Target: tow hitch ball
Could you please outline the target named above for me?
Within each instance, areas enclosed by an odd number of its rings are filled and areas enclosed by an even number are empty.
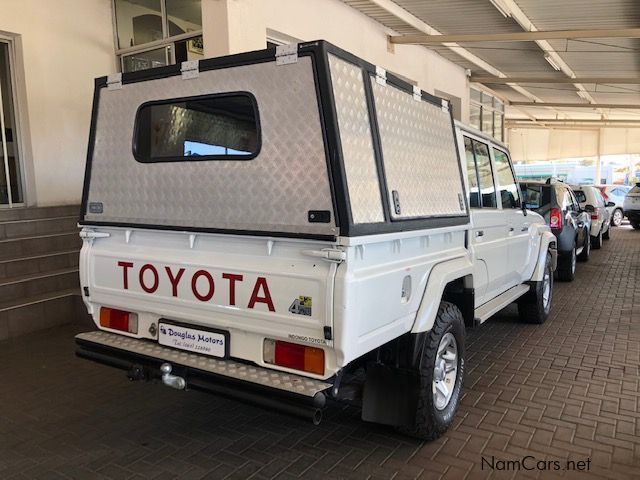
[[[180,390],[185,389],[186,385],[185,379],[179,376],[173,375],[171,374],[172,368],[171,364],[167,363],[163,363],[160,367],[160,371],[163,373],[161,378],[164,385]]]

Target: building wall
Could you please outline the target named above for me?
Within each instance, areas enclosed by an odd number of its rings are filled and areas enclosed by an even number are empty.
[[[388,50],[387,35],[390,31],[373,20],[338,0],[202,0],[204,32],[205,56],[215,56],[265,48],[267,31],[274,31],[304,41],[324,39],[366,60],[417,82],[422,89],[433,94],[436,90],[461,98],[461,119],[468,123],[469,99],[469,90],[465,70],[424,47],[409,45],[395,45],[393,53]]]
[[[540,161],[584,157],[594,157],[601,155],[635,154],[640,152],[640,129],[626,128],[600,128],[600,140],[598,137],[599,133],[597,129],[585,130],[538,129],[517,128],[509,131],[509,146],[514,161]]]
[[[110,0],[2,0],[0,8],[0,31],[18,35],[21,46],[24,69],[24,88],[27,98],[22,100],[22,110],[29,116],[22,121],[28,121],[28,135],[23,135],[23,141],[27,143],[26,156],[23,160],[27,173],[27,201],[32,205],[36,200],[38,205],[70,204],[80,202],[91,111],[94,78],[115,72],[111,4]]]
[[[26,175],[26,199],[29,204],[47,205],[76,203],[80,201],[90,120],[94,78],[117,71],[113,40],[111,0],[1,0],[0,30],[16,36],[24,69],[21,81],[25,87],[21,101],[24,150],[22,161]],[[464,70],[423,47],[397,45],[392,52],[387,47],[387,29],[338,0],[202,0],[205,56],[215,56],[265,48],[267,31],[300,40],[325,39],[369,61],[417,82],[425,90],[433,94],[435,90],[461,98],[462,121],[468,121],[468,85]]]

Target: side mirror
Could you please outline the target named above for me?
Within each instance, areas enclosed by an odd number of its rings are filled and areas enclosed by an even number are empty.
[[[585,206],[584,211],[591,213],[595,212],[595,207],[592,205],[589,204]]]
[[[616,206],[615,202],[608,201],[606,204],[606,207],[614,207]]]

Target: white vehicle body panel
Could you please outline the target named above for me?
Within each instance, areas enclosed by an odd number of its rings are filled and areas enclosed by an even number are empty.
[[[591,221],[590,236],[595,237],[601,233],[605,233],[610,228],[611,212],[606,206],[597,188],[592,186],[581,186],[577,187],[572,187],[579,201],[580,206],[583,210],[588,204],[594,207],[597,213],[597,219],[592,214]],[[578,195],[577,191],[583,192],[585,197],[582,202]]]
[[[636,185],[625,195],[623,206],[625,214],[626,216],[628,212],[633,212],[637,214],[640,210],[640,186]]]
[[[102,306],[138,314],[138,333],[111,332],[156,342],[158,322],[165,321],[228,332],[230,358],[325,381],[355,360],[403,335],[431,330],[447,284],[460,280],[474,297],[473,311],[509,290],[525,294],[527,287],[512,288],[540,278],[552,236],[540,215],[517,208],[504,209],[499,194],[495,208],[468,209],[466,163],[458,163],[452,119],[447,103],[425,98],[427,93],[403,89],[347,60],[333,59],[327,75],[344,83],[336,123],[341,125],[345,173],[342,185],[336,185],[326,131],[322,131],[322,98],[317,97],[311,59],[301,57],[291,68],[276,61],[203,71],[197,79],[154,79],[151,93],[139,82],[130,89],[139,103],[153,100],[153,91],[164,99],[189,95],[203,95],[215,86],[215,93],[224,94],[240,77],[243,89],[256,95],[262,123],[262,150],[252,161],[186,162],[132,163],[131,135],[115,134],[108,129],[98,136],[95,176],[105,175],[84,198],[91,204],[83,225],[80,276],[84,302],[99,328]],[[269,364],[262,359],[265,338],[315,346],[325,351],[325,373],[316,375]],[[377,119],[379,146],[389,154],[382,160],[371,139],[368,103],[374,97],[385,117]],[[460,124],[455,130],[460,153],[464,133],[489,145],[491,167],[495,171],[494,147],[506,151],[506,147]],[[134,113],[136,105],[126,105],[127,84],[105,96],[113,115],[121,108]],[[228,194],[210,199],[208,179]],[[339,210],[336,189],[347,197],[347,213]],[[279,86],[289,81],[303,94],[294,95]],[[316,208],[328,215],[327,222],[312,221]],[[97,120],[111,126],[117,116],[102,114]],[[137,182],[147,168],[154,170],[150,182]],[[384,168],[393,173],[393,186],[384,184]],[[269,97],[268,85],[279,87],[279,100]],[[423,162],[420,175],[411,173],[415,158]],[[281,133],[278,115],[291,115]],[[313,159],[304,145],[313,142]],[[241,195],[245,189],[253,190],[249,199]],[[129,174],[115,167],[126,164]],[[281,159],[289,170],[277,168]],[[345,224],[358,233],[344,232]],[[304,106],[304,116],[294,116]]]

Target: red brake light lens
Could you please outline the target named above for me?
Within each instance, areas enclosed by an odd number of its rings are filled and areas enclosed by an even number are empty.
[[[324,374],[325,369],[324,350],[319,348],[296,344],[277,340],[265,339],[263,357],[265,362],[267,363],[320,375]]]
[[[117,330],[134,334],[138,332],[138,315],[133,313],[116,309],[104,307],[101,307],[100,312],[100,326],[106,328]]]
[[[550,227],[553,229],[562,229],[563,225],[563,219],[561,210],[557,208],[553,208],[551,209],[550,218]]]
[[[599,218],[599,212],[596,211],[591,213],[591,219],[594,220],[598,220]]]

